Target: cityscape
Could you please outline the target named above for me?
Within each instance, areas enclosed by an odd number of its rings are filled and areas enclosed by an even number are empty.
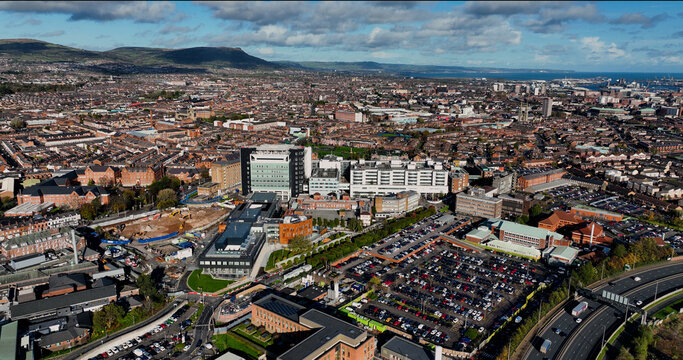
[[[683,45],[683,2],[165,2],[0,1],[0,283],[0,360],[126,360],[193,359],[238,360],[679,359],[683,357]]]

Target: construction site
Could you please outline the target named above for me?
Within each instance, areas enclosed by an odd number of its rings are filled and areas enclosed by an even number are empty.
[[[117,234],[129,239],[145,239],[161,237],[176,232],[181,233],[201,228],[212,223],[216,222],[219,218],[228,213],[228,209],[212,207],[210,208],[202,207],[204,208],[188,208],[176,209],[159,213],[149,217],[137,220],[117,226]]]

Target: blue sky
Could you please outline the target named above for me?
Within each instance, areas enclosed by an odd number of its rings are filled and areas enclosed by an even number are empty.
[[[60,2],[24,2],[2,1],[0,5],[0,26],[2,38],[32,38],[92,50],[106,50],[123,46],[143,46],[173,48],[200,46],[241,47],[250,54],[269,60],[320,61],[372,61],[392,63],[498,67],[563,69],[585,71],[683,72],[683,2],[379,2]]]

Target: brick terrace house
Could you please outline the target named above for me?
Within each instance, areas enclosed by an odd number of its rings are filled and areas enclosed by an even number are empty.
[[[25,190],[17,196],[17,201],[18,205],[28,203],[39,204],[49,202],[53,203],[56,207],[63,207],[78,208],[98,198],[104,206],[110,202],[110,194],[105,190],[98,186],[47,186],[35,185]]]
[[[144,186],[149,186],[155,181],[160,179],[163,175],[163,167],[157,164],[156,165],[152,165],[140,167],[126,167],[121,170],[121,183],[123,187]]]

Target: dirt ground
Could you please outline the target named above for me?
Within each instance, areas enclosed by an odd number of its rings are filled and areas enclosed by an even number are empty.
[[[184,210],[170,218],[171,211],[164,211],[158,219],[154,220],[140,220],[127,224],[121,233],[124,237],[149,238],[162,236],[176,231],[183,232],[202,227],[216,220],[229,211],[223,208],[189,208],[189,210]],[[184,226],[180,229],[181,224]]]

